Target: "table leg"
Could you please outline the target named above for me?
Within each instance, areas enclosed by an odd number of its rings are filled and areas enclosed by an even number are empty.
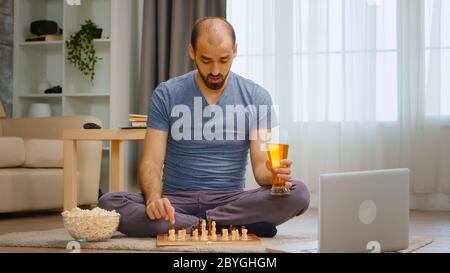
[[[119,140],[111,140],[111,155],[110,170],[111,192],[124,192],[124,178],[123,145],[123,141]]]
[[[64,210],[70,210],[73,208],[77,207],[78,181],[76,176],[77,170],[77,161],[76,142],[73,140],[64,140],[63,152],[64,156]]]

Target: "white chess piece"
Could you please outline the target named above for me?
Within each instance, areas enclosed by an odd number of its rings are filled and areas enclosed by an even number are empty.
[[[199,240],[204,241],[208,241],[208,231],[206,229],[206,224],[205,220],[202,220],[201,229],[202,227],[201,232],[201,239]]]
[[[168,240],[171,241],[175,241],[176,237],[175,236],[175,229],[169,229],[168,234]]]
[[[199,239],[198,233],[198,229],[193,229],[192,232],[192,241],[198,241]]]
[[[248,240],[248,233],[247,235],[248,230],[244,228],[241,230],[242,236],[242,240]]]
[[[211,240],[216,241],[217,239],[216,229],[214,226],[211,230]]]
[[[217,240],[217,236],[216,223],[215,221],[212,221],[211,224],[212,225],[211,230],[211,240],[215,241]]]
[[[228,233],[228,229],[224,228],[222,230],[222,240],[224,241],[228,241],[229,239]]]
[[[203,241],[204,239],[205,234],[207,237],[206,226],[206,221],[203,219],[201,219],[200,222],[200,227],[201,237]]]
[[[232,241],[236,240],[236,231],[234,228],[231,232],[231,239]]]
[[[186,239],[186,230],[184,229],[180,229],[178,232],[178,240],[181,241],[185,241]]]

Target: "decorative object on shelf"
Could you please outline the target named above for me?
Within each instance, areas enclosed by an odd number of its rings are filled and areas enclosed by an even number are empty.
[[[24,41],[29,42],[43,42],[58,41],[62,41],[63,39],[63,35],[44,35],[42,36],[37,36],[30,38],[28,38]]]
[[[38,90],[40,93],[44,93],[45,91],[51,87],[51,86],[47,78],[43,78],[41,82],[38,86]]]
[[[93,42],[94,38],[100,38],[102,31],[95,23],[90,20],[86,20],[84,24],[81,25],[81,30],[74,34],[70,36],[70,40],[66,41],[66,45],[68,50],[68,55],[67,60],[80,70],[84,75],[89,76],[91,83],[93,83],[95,76],[95,65],[101,58],[97,57],[95,48]]]
[[[93,32],[94,39],[101,39],[102,37],[103,29],[101,28],[96,28]]]
[[[29,112],[29,116],[32,117],[49,117],[52,115],[51,111],[50,104],[46,103],[32,103],[30,106]]]
[[[59,41],[63,39],[62,30],[58,25],[56,22],[48,20],[40,20],[36,21],[33,21],[30,26],[30,31],[32,35],[34,36],[25,40],[26,42],[47,41]]]
[[[58,85],[59,86],[57,86],[51,88],[47,88],[49,89],[45,90],[45,94],[62,94],[62,87]]]
[[[30,32],[35,35],[37,36],[48,35],[46,34],[54,35],[61,34],[60,31],[61,31],[56,22],[47,20],[41,20],[37,21],[33,21],[30,26]]]

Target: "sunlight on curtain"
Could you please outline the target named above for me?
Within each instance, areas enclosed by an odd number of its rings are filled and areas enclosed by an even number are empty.
[[[291,1],[292,34],[284,29],[274,32],[277,8],[285,1],[262,0],[229,1],[228,18],[238,29],[239,58],[237,58],[233,67],[234,71],[249,78],[262,85],[274,95],[276,82],[275,59],[283,52],[275,52],[275,41],[292,35],[293,51],[288,53],[293,60],[293,77],[290,90],[276,90],[285,96],[294,97],[291,101],[294,112],[295,121],[318,121],[397,120],[397,82],[396,5],[395,1],[390,1],[378,6],[367,5],[365,1],[315,0]],[[283,44],[283,51],[287,50]]]
[[[450,111],[450,21],[450,1],[444,0],[227,0],[227,18],[234,26],[237,33],[238,55],[233,66],[233,71],[258,83],[270,92],[274,101],[280,108],[281,126],[289,132],[290,158],[294,160],[294,176],[305,182],[311,190],[315,192],[318,177],[321,173],[406,167],[411,169],[411,189],[418,194],[450,193],[450,131],[448,126],[444,127]],[[450,199],[445,199],[446,205],[450,206]],[[422,201],[423,208],[430,205]]]
[[[425,48],[426,66],[425,70],[426,76],[426,93],[428,98],[427,103],[427,114],[432,115],[450,115],[450,26],[450,1],[446,0],[425,0],[424,10],[425,26]]]
[[[294,1],[295,36],[294,69],[295,78],[294,88],[297,102],[301,102],[301,106],[296,114],[297,120],[306,122],[315,121],[344,121],[373,120],[382,121],[397,120],[397,78],[396,11],[395,1],[390,1],[378,6],[372,6],[363,1],[343,1],[312,0],[308,1]]]

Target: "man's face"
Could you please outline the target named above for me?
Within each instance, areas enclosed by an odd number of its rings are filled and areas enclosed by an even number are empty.
[[[233,43],[231,38],[221,36],[219,40],[213,40],[205,34],[199,37],[197,41],[197,48],[196,52],[190,45],[189,52],[191,57],[194,61],[197,67],[199,73],[203,81],[208,88],[212,90],[218,90],[223,87],[228,77],[236,52],[236,47]]]

